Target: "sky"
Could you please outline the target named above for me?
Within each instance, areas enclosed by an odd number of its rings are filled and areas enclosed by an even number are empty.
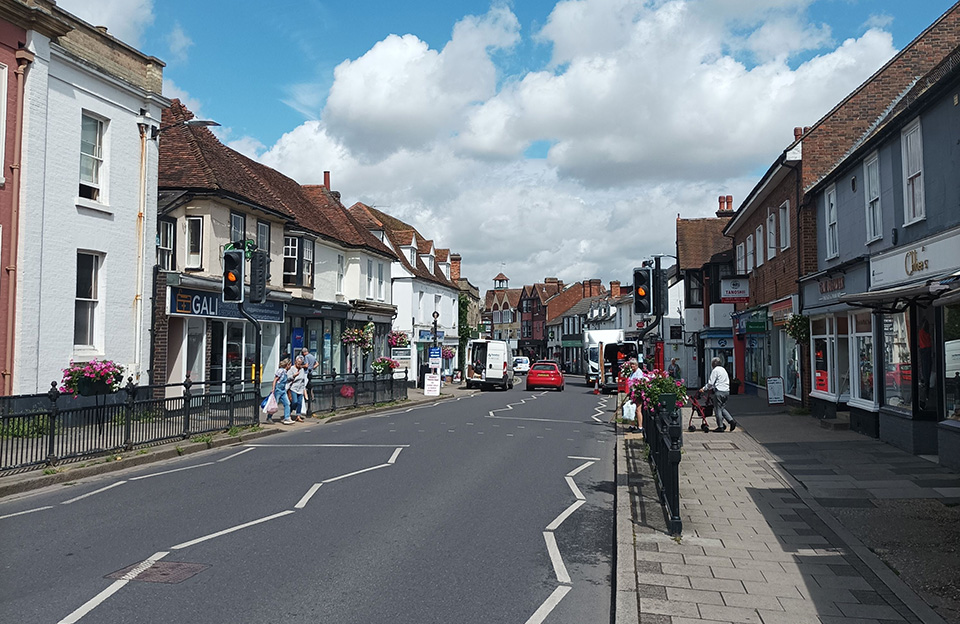
[[[947,0],[537,0],[483,2],[474,0],[289,0],[267,4],[251,0],[58,0],[58,5],[165,63],[163,95],[180,100],[199,117],[219,121],[216,133],[223,143],[305,184],[321,184],[326,170],[347,208],[358,200],[414,225],[427,239],[462,256],[462,274],[484,293],[502,271],[514,288],[556,276],[568,284],[587,279],[630,281],[633,267],[655,254],[675,254],[676,218],[714,217],[720,195],[733,195],[737,207],[792,139],[794,126],[811,126],[954,4]]]

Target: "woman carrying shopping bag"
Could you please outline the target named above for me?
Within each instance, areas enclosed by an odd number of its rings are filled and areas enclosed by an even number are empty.
[[[272,392],[278,404],[283,406],[284,413],[282,423],[286,425],[292,425],[291,414],[291,408],[287,390],[287,382],[288,372],[291,367],[291,362],[289,358],[284,358],[279,364],[273,383]],[[273,422],[272,417],[268,417],[267,422]]]

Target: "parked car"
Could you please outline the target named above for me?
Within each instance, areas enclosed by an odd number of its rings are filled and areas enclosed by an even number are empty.
[[[526,381],[526,390],[532,390],[538,387],[549,387],[558,389],[560,391],[564,391],[564,378],[558,364],[552,361],[539,361],[531,366]]]
[[[528,357],[524,356],[518,356],[514,357],[513,366],[514,372],[520,374],[527,374],[530,369],[530,361]]]

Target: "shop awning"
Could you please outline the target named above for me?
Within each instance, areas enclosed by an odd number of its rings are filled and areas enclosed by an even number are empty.
[[[885,312],[903,312],[912,302],[931,302],[948,293],[955,287],[960,285],[960,281],[951,285],[943,283],[944,277],[938,277],[923,282],[901,286],[892,287],[859,293],[840,295],[839,300],[852,306],[870,308]]]

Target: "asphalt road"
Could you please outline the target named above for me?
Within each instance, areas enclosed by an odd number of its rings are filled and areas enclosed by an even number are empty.
[[[472,397],[322,425],[299,426],[263,442],[213,451],[51,488],[0,503],[0,621],[22,623],[76,622],[122,623],[183,622],[490,623],[590,623],[610,621],[613,570],[614,434],[602,405],[610,401],[575,382],[564,391],[488,391]]]

